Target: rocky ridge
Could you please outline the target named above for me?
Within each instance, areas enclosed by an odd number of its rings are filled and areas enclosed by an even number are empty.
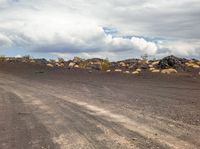
[[[32,58],[28,56],[20,57],[22,58],[2,57],[1,56],[0,61],[5,63],[26,63],[36,65],[41,65],[50,68],[71,69],[85,69],[89,71],[89,72],[96,71],[104,71],[108,73],[112,72],[128,74],[133,74],[137,75],[143,73],[143,72],[160,73],[165,74],[184,73],[188,73],[193,72],[198,75],[200,75],[200,60],[192,59],[179,58],[172,55],[171,55],[158,60],[136,59],[130,59],[114,62],[110,62],[108,61],[110,60],[97,58],[87,59],[86,60],[78,57],[76,57],[72,60],[66,61],[64,59],[60,58],[57,60],[35,59]]]

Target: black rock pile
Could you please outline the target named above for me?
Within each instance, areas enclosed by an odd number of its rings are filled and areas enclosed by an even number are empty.
[[[173,68],[177,70],[182,71],[186,69],[184,64],[186,64],[184,63],[188,61],[186,59],[178,58],[172,55],[170,56],[168,56],[160,60],[159,64],[157,66],[158,68],[163,69]]]

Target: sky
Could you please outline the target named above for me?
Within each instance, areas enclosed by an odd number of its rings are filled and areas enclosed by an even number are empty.
[[[11,56],[15,56],[30,55],[34,57],[38,57],[53,58],[62,57],[69,60],[75,56],[79,56],[83,58],[91,58],[95,57],[104,58],[108,58],[112,60],[117,60],[131,58],[137,58],[147,53],[150,58],[160,58],[169,55],[175,55],[181,57],[196,58],[200,58],[200,0],[109,0],[75,0],[71,1],[67,0],[0,0],[0,55]]]

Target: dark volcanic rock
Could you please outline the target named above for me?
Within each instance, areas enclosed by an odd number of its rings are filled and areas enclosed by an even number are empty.
[[[38,64],[45,65],[49,62],[45,59],[43,58],[41,59],[34,59],[34,61]]]
[[[185,59],[178,58],[172,55],[167,57],[166,57],[160,60],[160,61],[157,67],[162,69],[173,68],[179,70],[185,70],[185,65],[184,67]]]
[[[148,69],[149,68],[148,64],[142,64],[140,67],[140,69]]]

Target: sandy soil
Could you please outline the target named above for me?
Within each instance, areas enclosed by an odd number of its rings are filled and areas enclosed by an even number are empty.
[[[50,69],[32,65],[18,64],[0,64],[0,149],[80,149],[97,148],[102,149],[111,148],[115,149],[138,148],[147,149],[151,148],[156,149],[161,148],[196,149],[200,148],[200,77],[185,75],[170,75],[150,74],[146,73],[139,76],[128,75],[124,74],[96,72],[90,73],[86,71],[74,70]]]

